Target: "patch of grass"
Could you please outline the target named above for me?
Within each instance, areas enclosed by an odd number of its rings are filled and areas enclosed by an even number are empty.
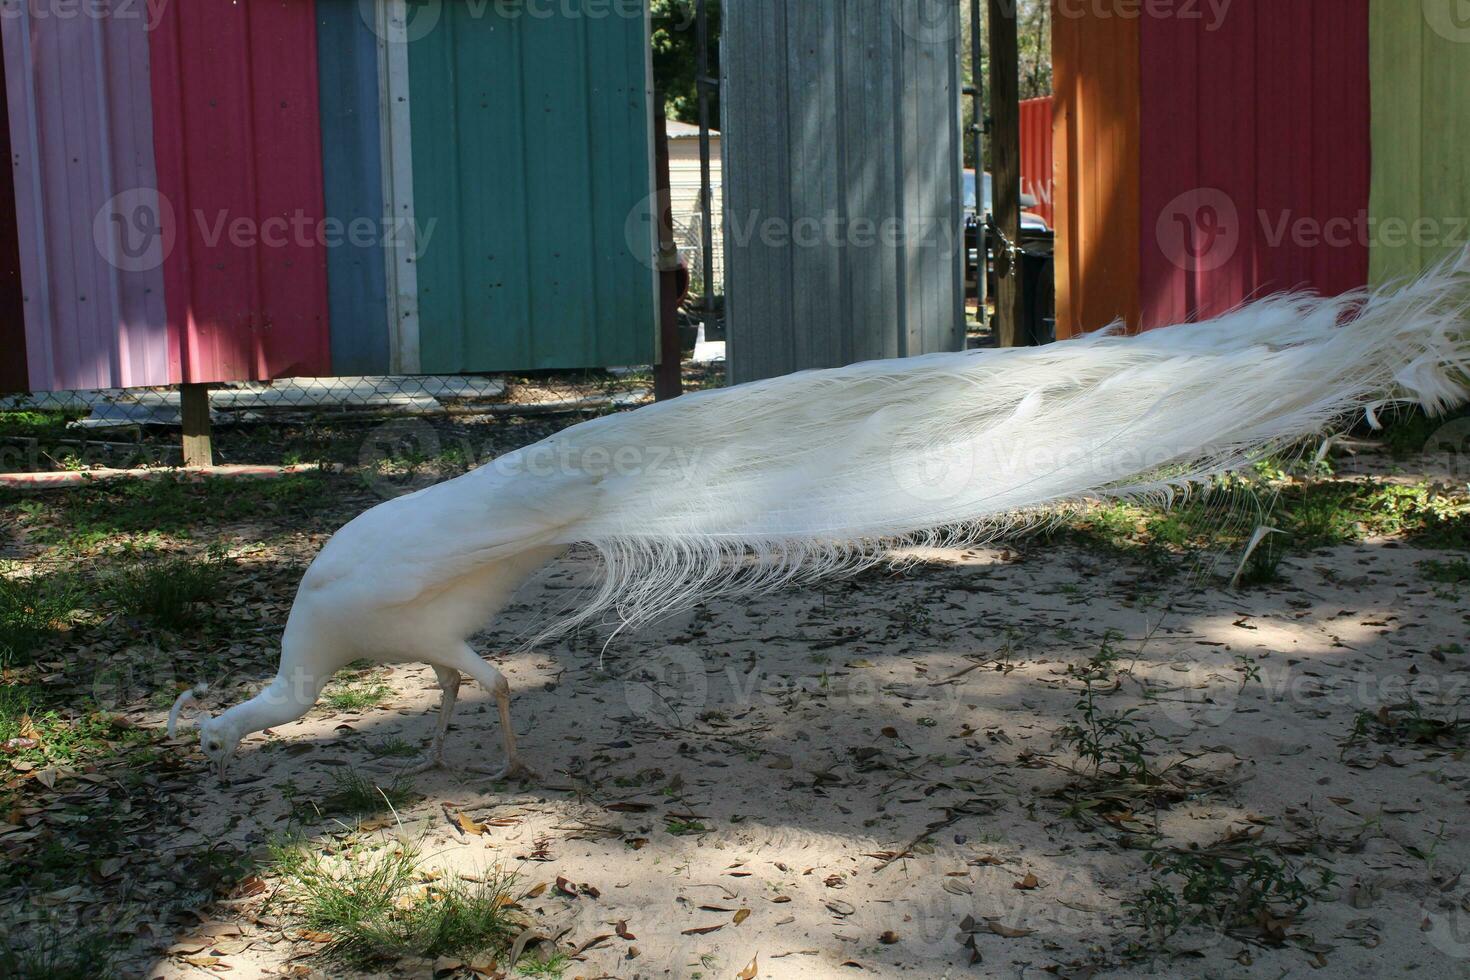
[[[46,639],[65,627],[81,596],[81,591],[73,577],[58,573],[23,576],[7,574],[0,568],[0,667],[22,662]]]
[[[486,954],[501,956],[526,925],[512,895],[515,877],[495,870],[473,879],[450,874],[421,873],[419,846],[395,842],[373,851],[358,847],[331,858],[297,847],[277,851],[277,866],[285,880],[288,899],[304,927],[332,935],[327,952],[343,961],[362,966],[406,956],[474,958]]]
[[[392,736],[380,740],[367,746],[367,751],[376,758],[397,758],[412,757],[419,754],[419,749],[398,736]]]
[[[0,412],[0,438],[32,438],[44,441],[50,441],[67,437],[66,425],[72,420],[86,413],[68,413],[57,411],[46,411],[20,410]]]
[[[322,800],[322,812],[349,815],[368,815],[401,808],[419,798],[415,792],[400,780],[396,779],[387,786],[380,786],[353,770],[343,770],[334,775],[332,793]]]
[[[112,717],[93,711],[70,716],[46,705],[38,688],[16,685],[0,686],[0,744],[15,739],[32,739],[36,744],[32,747],[15,749],[10,758],[42,764],[72,764],[84,759],[110,755],[119,747],[149,741],[152,736],[142,729],[117,726]]]
[[[1461,584],[1470,583],[1470,561],[1462,557],[1450,560],[1429,560],[1419,563],[1420,570],[1428,580],[1446,584]]]
[[[675,836],[691,836],[710,832],[710,828],[700,821],[694,820],[684,820],[676,818],[666,818],[666,831]]]
[[[55,928],[42,928],[27,936],[0,929],[0,975],[18,980],[88,980],[111,975],[117,953],[113,939],[101,932],[64,932]]]
[[[1380,706],[1377,711],[1359,711],[1355,717],[1353,726],[1343,748],[1372,741],[1383,744],[1462,745],[1470,738],[1470,721],[1454,718],[1437,717],[1428,713],[1420,702],[1412,698],[1401,704]]]
[[[1276,946],[1286,941],[1288,928],[1295,925],[1312,902],[1323,897],[1335,880],[1332,872],[1319,864],[1297,865],[1283,856],[1277,848],[1261,844],[1255,836],[1245,833],[1230,836],[1205,848],[1194,844],[1186,849],[1151,853],[1150,860],[1155,879],[1148,889],[1126,904],[1135,925],[1143,934],[1146,949],[1165,949],[1169,939],[1183,927],[1199,927]]]
[[[308,514],[330,499],[330,481],[323,474],[299,474],[270,480],[240,480],[209,478],[201,481],[166,479],[121,481],[76,488],[46,499],[43,510],[30,516],[52,518],[73,541],[109,540],[118,535],[159,532],[186,536],[196,527],[253,519],[275,519]],[[0,491],[0,506],[13,505],[30,497],[22,491]]]
[[[359,710],[380,706],[392,695],[392,688],[379,679],[373,679],[360,684],[348,684],[326,692],[323,699],[329,708],[340,711]]]
[[[217,552],[202,558],[178,557],[132,564],[112,574],[106,584],[108,593],[126,614],[147,619],[166,629],[181,630],[197,626],[203,618],[201,606],[222,596],[222,580],[230,562]]]

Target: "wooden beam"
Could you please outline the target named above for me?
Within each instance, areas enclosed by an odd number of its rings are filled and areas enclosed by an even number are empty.
[[[181,403],[183,460],[186,467],[209,467],[213,466],[211,427],[209,405],[208,384],[183,384],[181,388]]]
[[[678,327],[678,307],[682,287],[679,256],[673,233],[669,154],[667,134],[667,120],[664,113],[662,93],[656,93],[654,127],[657,213],[653,216],[657,227],[659,291],[659,345],[658,362],[655,369],[655,399],[661,401],[680,396],[682,392],[682,349]]]
[[[1017,8],[1013,0],[988,0],[991,115],[990,145],[994,192],[993,216],[1003,238],[992,245],[997,255],[996,335],[1000,346],[1011,347],[1024,343],[1022,283],[1019,256],[1009,254],[1008,245],[1018,244],[1020,239],[1020,179],[1019,47],[1017,29]]]

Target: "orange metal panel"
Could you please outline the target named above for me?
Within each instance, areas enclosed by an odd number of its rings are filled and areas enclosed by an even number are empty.
[[[1065,10],[1053,10],[1053,48],[1055,86],[1054,143],[1056,151],[1055,186],[1057,305],[1057,337],[1063,338],[1100,328],[1122,317],[1134,328],[1139,323],[1140,103],[1139,19],[1136,15],[1136,0],[1102,0],[1086,5],[1068,3]]]

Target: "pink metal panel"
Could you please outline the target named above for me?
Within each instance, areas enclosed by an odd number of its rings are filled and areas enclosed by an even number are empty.
[[[1370,160],[1368,58],[1368,0],[1278,0],[1270,5],[1234,4],[1218,19],[1144,16],[1141,23],[1141,297],[1143,327],[1217,315],[1250,298],[1285,289],[1308,288],[1331,295],[1364,285],[1367,275],[1366,223]]]
[[[177,343],[179,380],[205,382],[329,374],[327,251],[319,233],[324,217],[314,4],[300,0],[191,0],[168,4],[152,37],[154,113],[160,191],[171,201],[179,224],[179,241],[165,265],[170,335]]]
[[[87,15],[60,16],[48,0],[7,0],[2,25],[29,381],[33,390],[118,387],[169,383],[167,340],[159,259],[164,241],[158,226],[151,138],[147,19],[138,3],[92,4]]]
[[[1020,107],[1022,191],[1037,198],[1039,205],[1031,210],[1042,217],[1048,225],[1054,227],[1055,217],[1054,199],[1055,185],[1053,162],[1053,98],[1046,97],[1021,101]]]
[[[0,166],[0,392],[20,391],[28,388],[22,283],[20,271],[20,258],[14,207],[14,183],[12,166]],[[0,90],[0,159],[11,160],[11,149],[7,103],[4,93]],[[4,58],[0,56],[0,79],[3,79]]]

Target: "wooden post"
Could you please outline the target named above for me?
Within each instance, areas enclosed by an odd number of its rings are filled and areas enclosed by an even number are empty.
[[[213,465],[212,444],[208,384],[182,384],[181,389],[181,411],[183,462],[186,467],[209,467]]]
[[[656,93],[655,132],[656,205],[657,213],[654,217],[658,238],[659,307],[659,360],[655,372],[655,398],[660,401],[678,397],[682,392],[682,349],[678,327],[678,304],[687,279],[681,281],[678,249],[674,242],[666,118],[662,106],[662,93]]]
[[[989,35],[991,118],[990,140],[994,193],[994,220],[1003,238],[992,245],[997,255],[996,335],[1000,346],[1011,347],[1024,343],[1022,282],[1019,253],[1010,253],[1010,246],[1020,244],[1020,150],[1019,53],[1016,4],[1010,0],[989,0]]]

